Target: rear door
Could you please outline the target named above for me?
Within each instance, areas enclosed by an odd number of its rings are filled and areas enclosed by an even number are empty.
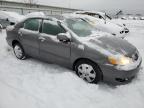
[[[45,60],[51,61],[55,63],[61,64],[65,64],[69,65],[68,64],[70,61],[70,52],[71,44],[70,42],[66,43],[62,42],[57,39],[57,34],[62,33],[66,33],[66,31],[56,22],[58,21],[47,20],[43,20],[43,22],[42,31],[41,31],[39,39],[40,43],[40,55],[41,57],[47,59]]]
[[[19,30],[19,35],[21,43],[24,48],[25,52],[29,55],[34,56],[38,56],[39,54],[39,45],[38,41],[39,33],[39,29],[41,25],[42,21],[42,19],[32,18],[33,19],[29,19],[24,22],[24,27]]]

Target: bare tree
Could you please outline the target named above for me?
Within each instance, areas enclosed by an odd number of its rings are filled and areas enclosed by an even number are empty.
[[[116,14],[116,18],[120,17],[119,16],[119,15],[123,15],[123,11],[121,10],[119,10]]]
[[[31,5],[36,5],[38,1],[39,0],[23,0],[23,2],[27,4],[31,7],[33,6]]]

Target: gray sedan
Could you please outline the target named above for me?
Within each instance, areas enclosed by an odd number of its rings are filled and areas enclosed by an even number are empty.
[[[8,44],[12,47],[17,58],[22,60],[27,58],[29,56],[37,58],[46,61],[54,63],[73,69],[79,77],[90,83],[97,83],[101,81],[109,82],[111,84],[124,84],[132,80],[136,75],[140,68],[142,60],[140,55],[137,49],[132,45],[125,40],[117,38],[96,30],[94,27],[80,18],[66,18],[63,22],[53,18],[33,17],[24,20],[17,24],[13,27],[7,29],[7,40]]]

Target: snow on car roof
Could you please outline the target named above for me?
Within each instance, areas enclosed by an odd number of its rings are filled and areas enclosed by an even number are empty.
[[[59,19],[51,15],[48,16],[43,13],[45,12],[32,12],[30,13],[29,13],[25,15],[25,19],[24,20],[31,18],[39,18],[46,19],[57,20]]]
[[[47,19],[55,21],[61,21],[53,17],[49,16],[28,16],[30,17],[26,17],[20,22],[22,22],[28,19],[35,18],[43,19]]]

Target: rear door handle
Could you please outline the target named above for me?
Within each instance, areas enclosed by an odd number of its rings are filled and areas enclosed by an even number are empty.
[[[18,32],[19,36],[22,36],[22,32],[20,31]]]
[[[40,37],[37,39],[41,40],[41,42],[45,41],[46,39],[44,37]]]

